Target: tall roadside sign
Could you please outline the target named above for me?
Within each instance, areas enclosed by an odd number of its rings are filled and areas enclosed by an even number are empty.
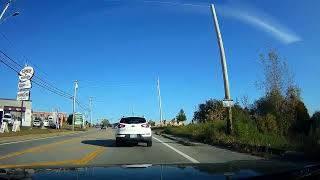
[[[32,87],[32,83],[31,80],[34,75],[34,69],[30,66],[26,65],[19,73],[19,80],[18,85],[17,100],[20,101],[21,101],[21,122],[23,121],[23,110],[22,112],[23,106],[23,102],[25,101],[29,101],[30,99],[30,91]],[[20,124],[21,123],[16,123],[16,124]],[[32,127],[32,124],[31,125]]]

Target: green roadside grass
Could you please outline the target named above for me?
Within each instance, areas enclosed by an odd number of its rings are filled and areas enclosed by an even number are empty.
[[[282,136],[278,134],[272,133],[264,133],[260,132],[252,126],[250,124],[240,123],[234,125],[234,135],[227,135],[225,129],[226,126],[225,121],[218,121],[216,122],[212,122],[202,123],[176,127],[171,126],[159,128],[154,128],[153,131],[160,133],[171,134],[179,137],[183,137],[199,142],[215,145],[219,145],[231,148],[237,151],[251,153],[263,153],[270,152],[273,148],[273,152],[296,151],[304,152],[309,155],[317,155],[317,152],[320,152],[320,148],[319,144],[315,144],[315,142],[312,138],[312,136],[298,136],[294,138],[290,138]]]
[[[52,129],[48,128],[46,129],[42,129],[37,127],[33,127],[32,129],[29,127],[21,127],[20,131],[16,132],[12,132],[11,129],[13,128],[9,127],[9,131],[11,132],[0,133],[0,138],[3,137],[11,137],[20,136],[36,134],[48,134],[57,133],[68,132],[72,132],[72,130],[71,128],[57,129]],[[75,131],[86,131],[84,130],[79,128],[75,128]]]

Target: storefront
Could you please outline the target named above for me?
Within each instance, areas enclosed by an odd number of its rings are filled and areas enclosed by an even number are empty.
[[[30,101],[23,101],[23,107],[21,101],[18,101],[14,99],[1,99],[0,97],[0,119],[1,121],[5,113],[10,113],[15,120],[21,120],[22,118],[22,126],[31,126],[32,106],[32,102]]]

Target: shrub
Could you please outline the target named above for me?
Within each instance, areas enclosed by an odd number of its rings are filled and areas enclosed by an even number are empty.
[[[275,116],[269,113],[266,116],[260,117],[257,118],[257,128],[258,128],[260,132],[264,132],[264,133],[268,132],[272,132],[274,133],[278,132],[278,130],[277,121]]]
[[[222,101],[217,100],[213,99],[209,99],[211,100],[207,100],[205,103],[199,104],[198,109],[195,113],[194,111],[194,116],[193,118],[194,120],[202,123],[204,122],[216,120],[223,120],[225,116],[225,109],[223,106]]]
[[[256,126],[255,123],[248,123],[240,121],[236,121],[234,125],[234,132],[236,136],[243,137],[249,137],[257,133],[258,131]]]

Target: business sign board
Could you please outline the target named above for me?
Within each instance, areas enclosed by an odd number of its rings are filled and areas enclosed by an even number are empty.
[[[83,115],[80,113],[75,113],[75,125],[82,125],[83,123]]]
[[[27,80],[25,81],[19,82],[18,85],[19,90],[24,89],[30,89],[32,87],[31,82],[31,80]]]
[[[26,101],[30,100],[30,90],[32,86],[31,80],[34,74],[34,69],[30,66],[25,66],[19,73],[19,80],[20,80],[18,84],[18,88],[19,90],[17,94],[17,100],[22,101]]]
[[[22,82],[30,80],[32,77],[33,76],[27,75],[23,75],[21,76],[20,74],[19,78],[20,82]]]
[[[17,94],[17,100],[22,101],[28,101],[30,96],[30,91],[28,90],[22,90],[24,91],[19,91]]]
[[[3,122],[1,125],[0,129],[0,133],[9,132],[8,126],[7,122]]]
[[[21,77],[28,77],[25,79],[29,80],[33,77],[34,73],[34,69],[30,66],[26,66],[19,72],[21,73],[19,73]]]
[[[20,108],[22,107],[8,106],[4,106],[3,110],[4,108],[4,111],[8,111],[21,112],[21,111],[24,112],[26,111],[26,108],[24,107]]]
[[[20,121],[14,121],[12,129],[13,133],[14,132],[20,131],[20,123],[21,125]]]

